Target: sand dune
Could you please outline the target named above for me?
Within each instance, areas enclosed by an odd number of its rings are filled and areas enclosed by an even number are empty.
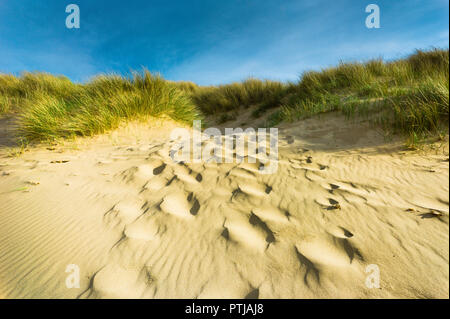
[[[437,150],[405,151],[398,141],[386,142],[378,132],[360,123],[350,123],[334,115],[283,126],[280,131],[279,162],[276,174],[259,174],[253,163],[174,163],[169,154],[172,144],[169,135],[175,123],[159,121],[152,124],[152,129],[131,125],[104,136],[59,144],[54,149],[38,146],[18,157],[8,157],[4,148],[0,152],[0,296],[7,298],[418,298],[449,298],[449,177],[448,142]],[[66,288],[66,267],[71,264],[80,266],[81,288]],[[367,288],[367,266],[376,264],[380,271],[380,288]]]

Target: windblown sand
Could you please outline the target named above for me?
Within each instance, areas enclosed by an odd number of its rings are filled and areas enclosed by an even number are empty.
[[[280,131],[278,171],[271,175],[260,174],[255,163],[174,163],[168,154],[172,144],[168,134],[177,125],[170,122],[152,123],[152,129],[131,125],[104,136],[49,146],[35,147],[17,157],[9,156],[6,148],[0,149],[0,298],[347,298],[449,298],[449,177],[448,142],[435,150],[408,151],[397,141],[386,142],[378,132],[359,123],[351,123],[333,115],[285,126]],[[72,263],[80,268],[80,288],[66,288],[66,278],[71,274],[65,269]],[[370,288],[365,284],[373,268],[375,264],[380,272],[380,288]]]

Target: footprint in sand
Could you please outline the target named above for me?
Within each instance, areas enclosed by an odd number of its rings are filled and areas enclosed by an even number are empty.
[[[224,225],[224,229],[222,232],[222,236],[226,239],[231,242],[240,244],[247,248],[254,249],[258,251],[263,251],[267,248],[268,244],[266,241],[267,234],[260,228],[254,226],[249,223],[248,220],[232,219],[226,221]]]
[[[195,185],[201,182],[202,180],[202,175],[198,173],[193,172],[191,169],[183,165],[179,165],[175,168],[174,169],[174,173],[177,178],[183,182]]]
[[[158,191],[165,187],[167,185],[168,181],[167,179],[163,177],[158,176],[151,179],[143,186],[143,190]]]
[[[126,226],[124,230],[124,235],[128,238],[139,240],[148,241],[152,240],[156,238],[159,232],[160,228],[153,219],[145,218],[141,218]]]
[[[266,234],[267,235],[265,239],[268,244],[274,243],[275,242],[275,238],[274,234],[271,230],[267,225],[266,223],[261,220],[258,216],[252,213],[250,216],[249,220],[250,224],[259,228],[263,230]]]
[[[165,196],[162,201],[160,205],[161,210],[167,213],[183,218],[191,218],[198,213],[200,206],[196,198],[192,206],[187,198],[190,196],[185,196],[183,192],[178,192],[176,193],[172,193]]]
[[[238,182],[239,189],[244,193],[251,196],[262,197],[267,195],[271,192],[272,188],[269,186],[255,182],[246,181],[244,182]]]
[[[144,182],[153,177],[153,169],[152,165],[144,164],[139,166],[134,166],[124,171],[120,174],[123,181],[127,183],[134,182]]]
[[[264,206],[262,207],[257,207],[252,210],[252,213],[259,217],[262,220],[270,222],[283,223],[285,223],[289,221],[289,217],[288,219],[289,214],[286,212],[281,211],[279,208],[268,206]]]
[[[320,271],[315,264],[300,252],[296,246],[295,249],[296,256],[301,266],[306,268],[304,273],[303,280],[306,286],[309,287],[314,283],[316,285],[320,284]]]
[[[274,234],[266,224],[254,214],[251,214],[247,220],[246,220],[244,216],[238,216],[225,220],[223,227],[224,227],[221,235],[228,241],[240,244],[248,248],[263,251],[268,248],[270,244],[275,242],[275,238]]]
[[[115,264],[110,264],[101,269],[95,274],[92,282],[91,293],[89,297],[100,298],[141,298],[145,291],[149,282],[148,278],[148,274],[144,271],[131,268],[127,269]]]
[[[347,239],[339,238],[329,234],[324,234],[321,236],[311,236],[306,238],[296,245],[297,250],[310,261],[316,265],[328,266],[347,267],[352,263],[355,257],[358,257],[362,261],[362,257],[357,250],[353,248],[353,247]]]
[[[128,200],[124,200],[116,204],[105,216],[106,221],[109,225],[109,223],[119,224],[121,223],[128,224],[136,220],[139,216],[143,214],[142,210],[143,204],[139,201]]]

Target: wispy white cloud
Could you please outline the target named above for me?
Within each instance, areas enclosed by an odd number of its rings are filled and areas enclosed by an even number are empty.
[[[59,0],[47,0],[45,8],[31,0],[24,0],[7,3],[0,0],[0,72],[18,72],[22,70],[38,70],[67,75],[76,80],[83,80],[99,72],[126,72],[133,68],[146,67],[153,71],[160,71],[165,77],[175,80],[192,80],[200,84],[216,84],[241,80],[250,76],[280,80],[296,80],[303,71],[334,65],[341,60],[361,60],[380,57],[391,59],[410,53],[417,48],[448,47],[448,0],[411,0],[406,3],[389,0],[376,0],[381,7],[382,29],[368,31],[364,24],[366,15],[364,2],[349,0],[328,1],[324,0],[266,0],[230,0],[226,2],[193,0],[188,3],[175,0],[134,1],[127,5],[120,2],[79,0],[82,17],[82,28],[77,32],[71,32],[64,28],[64,6]]]

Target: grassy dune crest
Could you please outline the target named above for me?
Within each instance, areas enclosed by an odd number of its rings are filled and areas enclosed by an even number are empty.
[[[213,87],[199,87],[191,91],[196,105],[206,114],[214,114],[218,112],[232,112],[242,107],[257,106],[253,116],[258,117],[270,108],[279,107],[268,119],[267,126],[274,126],[284,121],[294,121],[325,112],[340,111],[347,116],[364,116],[377,125],[381,125],[388,132],[405,134],[414,139],[439,133],[448,122],[449,110],[449,50],[433,49],[428,51],[419,50],[404,59],[388,62],[378,59],[365,62],[341,63],[337,66],[317,71],[306,71],[296,83],[283,83],[250,79],[241,83],[235,83]],[[234,116],[223,116],[225,121]]]
[[[405,59],[387,63],[380,60],[374,60],[363,63],[347,63],[317,72],[308,72],[304,74],[296,87],[296,92],[283,101],[280,110],[272,116],[272,125],[284,120],[293,121],[319,113],[338,110],[349,116],[356,114],[365,116],[377,123],[381,124],[385,129],[408,134],[418,134],[422,135],[437,132],[444,122],[448,122],[449,108],[449,51],[435,49],[427,52],[419,51]]]
[[[286,95],[289,85],[279,82],[264,80],[265,81],[251,78],[239,83],[233,83],[225,85],[206,87],[199,87],[193,91],[192,96],[194,103],[206,114],[213,114],[219,112],[225,112],[233,110],[239,107],[248,107],[257,104],[263,104],[269,107],[275,107],[281,98]]]
[[[317,71],[306,71],[295,84],[250,78],[244,81],[218,86],[199,86],[192,82],[172,82],[147,72],[135,73],[130,78],[116,75],[101,75],[84,84],[75,84],[65,77],[41,73],[25,73],[19,77],[0,74],[0,114],[14,111],[18,113],[21,133],[27,140],[45,140],[76,135],[83,136],[101,133],[118,126],[122,121],[146,118],[150,116],[165,116],[178,121],[189,123],[206,115],[219,115],[219,121],[226,121],[237,114],[241,108],[256,107],[253,116],[260,117],[269,109],[278,107],[267,120],[267,126],[274,126],[284,121],[294,121],[325,112],[339,111],[348,116],[364,116],[377,125],[381,126],[388,132],[405,134],[414,140],[424,136],[441,134],[443,127],[448,125],[449,111],[449,50],[434,49],[426,51],[419,50],[406,58],[388,62],[378,59],[365,62],[341,63],[337,66]]]
[[[123,121],[145,119],[150,116],[166,116],[177,121],[188,123],[195,119],[200,118],[200,113],[192,102],[189,96],[159,76],[144,71],[143,73],[135,73],[130,79],[114,75],[102,75],[97,77],[85,84],[75,84],[66,78],[39,73],[25,73],[20,79],[8,75],[0,77],[2,98],[16,101],[16,109],[19,113],[19,123],[21,134],[29,140],[48,140],[62,137],[94,135],[115,128]],[[5,111],[12,108],[11,104],[6,104]]]

